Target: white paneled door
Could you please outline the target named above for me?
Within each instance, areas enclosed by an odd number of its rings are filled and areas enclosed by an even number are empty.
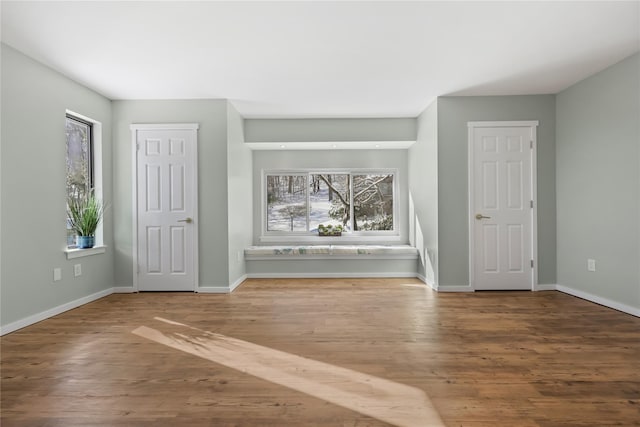
[[[156,125],[132,125],[135,136],[137,193],[136,197],[137,211],[137,286],[139,291],[194,291],[196,286],[197,246],[197,126],[193,125],[177,125],[173,128],[149,128]]]
[[[491,123],[473,122],[469,124],[470,162],[470,285],[477,290],[532,290],[535,276],[534,225],[535,211],[534,186],[536,122],[525,122],[518,125],[496,122]]]

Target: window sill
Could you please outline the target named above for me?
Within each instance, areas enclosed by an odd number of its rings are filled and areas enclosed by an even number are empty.
[[[68,248],[64,250],[66,254],[67,259],[72,259],[84,257],[99,254],[106,252],[106,246],[100,245],[102,246],[94,246],[93,248],[81,249],[70,249]]]
[[[286,243],[307,244],[311,245],[316,244],[381,244],[398,244],[402,243],[401,239],[399,235],[371,236],[353,236],[342,234],[344,235],[335,237],[327,236],[322,237],[315,235],[290,235],[288,236],[284,235],[262,236],[258,239],[260,243]]]

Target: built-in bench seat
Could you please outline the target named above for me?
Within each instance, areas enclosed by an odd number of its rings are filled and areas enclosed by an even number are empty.
[[[417,248],[407,245],[361,245],[296,245],[274,246],[252,246],[245,249],[245,258],[248,260],[291,260],[300,258],[305,259],[344,259],[365,258],[369,259],[373,258],[384,259],[415,259],[419,256]]]

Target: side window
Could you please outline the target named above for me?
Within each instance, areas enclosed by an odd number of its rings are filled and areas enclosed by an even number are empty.
[[[94,188],[93,164],[93,123],[81,119],[67,113],[66,120],[66,192],[67,198],[72,197],[78,197],[88,193]],[[71,248],[75,247],[75,235],[67,219],[67,246]]]

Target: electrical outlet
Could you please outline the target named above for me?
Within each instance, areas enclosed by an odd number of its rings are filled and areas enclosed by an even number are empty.
[[[590,272],[595,272],[596,270],[596,261],[593,259],[588,259],[587,262],[587,270]]]
[[[60,281],[62,278],[62,269],[60,268],[54,268],[53,271],[53,281]]]
[[[237,254],[237,262],[240,263],[241,263],[243,258],[243,254],[242,251],[238,251]]]
[[[74,267],[74,276],[76,277],[81,276],[82,273],[81,264],[75,264]]]

